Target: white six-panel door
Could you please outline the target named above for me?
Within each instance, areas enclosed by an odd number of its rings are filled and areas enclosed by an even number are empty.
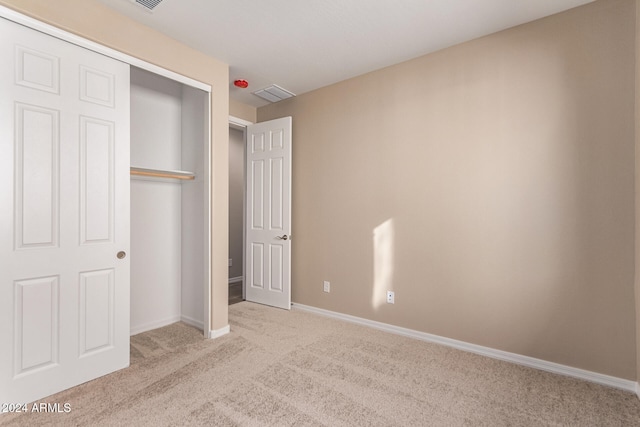
[[[30,402],[127,366],[129,362],[129,161],[129,65],[122,63],[0,18],[0,203],[0,402],[23,403]]]
[[[245,292],[246,300],[286,309],[291,308],[291,143],[292,117],[287,117],[247,126],[246,157],[246,185],[245,268]]]

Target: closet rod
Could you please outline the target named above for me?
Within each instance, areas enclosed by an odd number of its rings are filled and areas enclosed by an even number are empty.
[[[164,178],[169,178],[183,180],[195,180],[195,176],[192,172],[160,170],[132,167],[131,166],[130,171],[131,175],[151,177]]]

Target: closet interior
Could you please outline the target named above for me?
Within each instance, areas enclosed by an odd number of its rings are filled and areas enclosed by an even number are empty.
[[[208,132],[209,100],[207,92],[132,66],[130,76],[131,196],[131,314],[131,335],[179,321],[204,329],[205,307],[205,285],[208,281],[209,262],[208,251],[208,211],[209,207],[208,168]]]

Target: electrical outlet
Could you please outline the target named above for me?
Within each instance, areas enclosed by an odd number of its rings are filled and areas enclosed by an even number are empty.
[[[387,303],[390,304],[394,304],[395,295],[393,291],[387,291]]]
[[[328,281],[324,281],[323,284],[323,288],[324,292],[329,293],[330,291],[330,282]]]
[[[230,257],[230,259],[228,259],[228,266],[231,267],[232,267],[233,263],[233,261]]]

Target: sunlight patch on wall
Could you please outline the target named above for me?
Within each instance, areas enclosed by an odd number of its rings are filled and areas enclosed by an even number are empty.
[[[373,234],[374,262],[374,283],[372,295],[372,305],[374,309],[378,309],[382,305],[386,303],[386,291],[393,290],[394,260],[394,226],[393,219],[389,219],[378,226],[374,229]]]

